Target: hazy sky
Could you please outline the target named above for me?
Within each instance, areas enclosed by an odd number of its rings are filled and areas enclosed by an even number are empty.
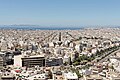
[[[89,25],[120,25],[120,0],[0,0],[0,25],[5,24],[22,24],[47,25],[68,25]]]

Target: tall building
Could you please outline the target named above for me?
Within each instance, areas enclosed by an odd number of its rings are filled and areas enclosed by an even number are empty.
[[[6,65],[6,61],[5,56],[6,54],[2,52],[0,52],[0,64],[4,65],[2,66]]]
[[[4,58],[0,57],[0,70],[3,69],[3,59]]]
[[[59,32],[59,41],[61,41],[61,32]]]
[[[22,56],[23,55],[14,55],[14,66],[18,66],[22,67],[22,58],[21,60]]]

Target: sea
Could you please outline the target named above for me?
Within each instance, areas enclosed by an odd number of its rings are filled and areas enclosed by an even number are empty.
[[[33,26],[0,26],[0,29],[15,29],[19,30],[17,29],[22,30],[80,30],[85,28],[79,27],[47,27]]]

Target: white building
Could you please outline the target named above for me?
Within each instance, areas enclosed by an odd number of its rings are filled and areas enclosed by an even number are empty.
[[[76,51],[79,52],[81,51],[81,47],[79,43],[78,45],[75,46]]]
[[[44,72],[43,74],[39,74],[28,77],[27,80],[36,80],[34,79],[39,80],[46,80],[46,76]]]
[[[67,55],[66,54],[63,58],[63,63],[68,62],[69,64],[70,60],[70,57]]]
[[[14,58],[14,66],[17,66],[22,67],[22,58],[21,60],[22,56],[23,55],[15,55]]]
[[[78,77],[76,73],[69,72],[67,73],[63,73],[65,80],[78,80]]]

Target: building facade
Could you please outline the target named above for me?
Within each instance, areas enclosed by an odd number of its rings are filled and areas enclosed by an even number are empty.
[[[37,56],[33,56],[31,57],[26,57],[22,58],[22,67],[32,67],[37,66],[41,67],[45,66],[45,59],[46,58]]]

